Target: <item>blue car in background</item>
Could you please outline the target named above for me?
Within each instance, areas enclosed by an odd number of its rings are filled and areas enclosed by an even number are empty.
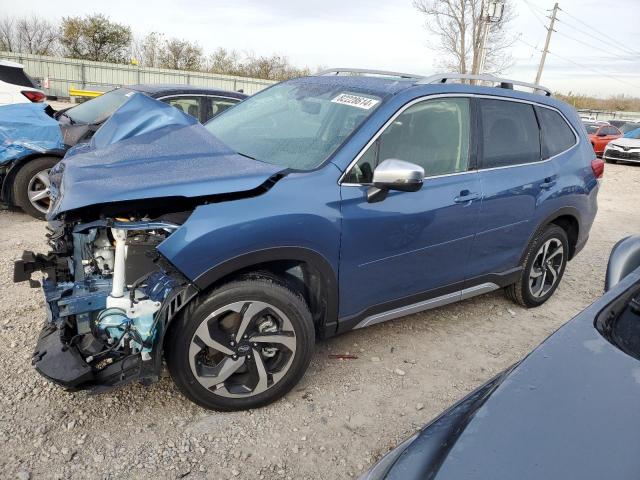
[[[46,104],[19,104],[0,107],[0,201],[20,207],[27,213],[37,218],[44,218],[50,204],[48,172],[64,155],[67,149],[79,143],[88,142],[99,127],[133,94],[141,93],[170,104],[204,123],[246,97],[243,93],[186,85],[168,85],[135,85],[115,89],[95,98],[73,107],[56,111]]]
[[[91,144],[63,160],[51,171],[50,253],[25,252],[14,268],[14,280],[39,285],[31,274],[42,270],[48,317],[32,360],[38,372],[68,389],[104,390],[134,380],[149,382],[157,379],[164,359],[180,391],[205,408],[233,410],[264,406],[288,392],[305,374],[316,340],[503,288],[517,304],[533,308],[546,302],[557,288],[567,264],[585,245],[597,210],[597,194],[604,163],[596,158],[575,111],[542,87],[488,76],[472,77],[453,74],[423,77],[385,72],[334,71],[284,82],[258,93],[204,125],[178,120],[152,128],[119,128],[131,120],[128,110],[143,108],[144,96],[129,100],[95,135]],[[470,79],[486,85],[468,85]]]

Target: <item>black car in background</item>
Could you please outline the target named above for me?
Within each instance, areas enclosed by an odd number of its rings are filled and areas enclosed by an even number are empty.
[[[474,391],[384,457],[360,480],[413,480],[424,479],[447,480],[475,479],[480,480],[604,480],[628,480],[640,478],[640,236],[626,238],[615,246],[610,258],[604,295],[553,334],[523,360]]]
[[[169,104],[204,123],[248,96],[242,93],[188,85],[173,85],[169,84],[149,85],[142,84],[117,88],[85,102],[72,107],[55,111],[49,108],[48,113],[59,122],[62,138],[63,148],[31,154],[8,163],[3,163],[0,169],[0,200],[8,204],[19,206],[27,213],[37,218],[44,218],[49,205],[48,172],[64,155],[67,149],[77,144],[89,141],[95,132],[131,95],[138,92]]]

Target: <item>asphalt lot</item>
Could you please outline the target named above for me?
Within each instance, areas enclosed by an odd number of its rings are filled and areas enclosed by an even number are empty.
[[[569,265],[558,292],[545,306],[528,311],[509,302],[500,291],[443,308],[359,330],[318,344],[312,365],[301,383],[283,401],[256,411],[225,414],[207,411],[182,398],[168,377],[149,389],[134,384],[101,396],[65,392],[40,377],[30,366],[30,357],[45,314],[40,291],[12,283],[12,262],[25,249],[44,250],[44,224],[18,212],[0,211],[0,405],[0,478],[23,478],[197,478],[332,479],[354,477],[371,465],[379,456],[471,390],[527,354],[532,348],[601,294],[607,258],[613,244],[626,235],[640,232],[640,165],[607,165],[599,199],[600,209],[585,250]],[[356,360],[330,360],[330,353],[354,353]]]

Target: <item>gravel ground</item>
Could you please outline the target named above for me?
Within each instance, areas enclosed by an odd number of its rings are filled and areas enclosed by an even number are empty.
[[[44,224],[18,212],[0,211],[0,379],[0,445],[0,478],[184,478],[337,479],[357,476],[390,448],[474,388],[524,356],[542,340],[601,294],[607,258],[613,244],[624,235],[640,232],[640,166],[608,165],[600,194],[600,211],[585,250],[569,265],[559,290],[546,305],[531,311],[513,305],[498,292],[354,332],[318,344],[312,364],[304,379],[285,399],[261,410],[226,414],[206,411],[181,397],[168,377],[149,389],[134,384],[100,396],[65,392],[41,378],[30,365],[30,356],[45,313],[40,291],[11,283],[12,261],[25,249],[44,250]],[[332,360],[329,353],[356,353],[357,360]]]

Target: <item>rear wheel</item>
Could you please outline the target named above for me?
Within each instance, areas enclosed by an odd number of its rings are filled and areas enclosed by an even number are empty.
[[[518,281],[505,289],[509,298],[520,305],[530,308],[544,304],[553,294],[561,281],[568,260],[569,246],[566,232],[559,226],[552,224],[546,227],[529,245],[522,272]]]
[[[285,286],[266,277],[230,282],[189,306],[168,333],[166,358],[171,375],[181,392],[194,402],[206,408],[228,411],[254,408],[266,405],[282,397],[300,380],[310,363],[315,341],[314,327],[309,309],[302,297]]]
[[[27,162],[20,168],[15,177],[13,183],[13,199],[16,205],[20,207],[24,212],[38,219],[44,219],[49,208],[50,202],[50,185],[48,175],[51,168],[61,160],[56,157],[40,157]]]

